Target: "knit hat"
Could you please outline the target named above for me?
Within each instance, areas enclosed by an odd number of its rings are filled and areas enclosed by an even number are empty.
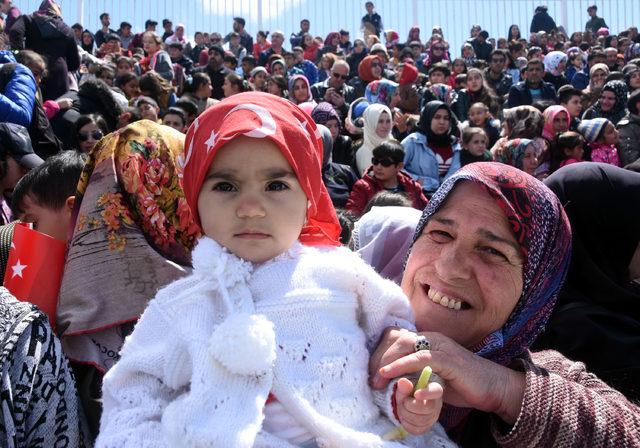
[[[256,67],[250,71],[250,77],[252,78],[256,76],[256,74],[260,73],[264,73],[265,76],[269,75],[268,74],[267,70],[262,66],[257,66],[259,67]]]
[[[341,229],[329,195],[322,181],[321,171],[322,155],[322,146],[316,126],[312,119],[289,101],[271,94],[260,92],[245,92],[226,98],[205,111],[196,119],[189,129],[185,141],[185,152],[178,160],[184,171],[182,182],[187,202],[193,212],[196,224],[200,225],[200,218],[198,212],[198,197],[210,166],[220,148],[238,136],[269,139],[277,146],[293,170],[308,200],[307,221],[300,234],[299,241],[307,245],[337,245]]]
[[[386,47],[381,43],[377,43],[373,45],[370,50],[370,54],[372,54],[378,51],[380,51],[384,53],[388,56],[388,53]]]
[[[610,121],[604,118],[593,118],[595,119],[582,120],[578,126],[578,131],[583,135],[586,140],[590,143],[594,142],[598,137],[602,131],[607,125]]]

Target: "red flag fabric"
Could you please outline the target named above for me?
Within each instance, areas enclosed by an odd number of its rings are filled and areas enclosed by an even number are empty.
[[[57,304],[65,257],[66,245],[62,242],[30,228],[30,224],[18,223],[15,228],[4,279],[4,285],[18,300],[32,303],[38,306],[49,318],[51,326],[55,329],[55,321]]]

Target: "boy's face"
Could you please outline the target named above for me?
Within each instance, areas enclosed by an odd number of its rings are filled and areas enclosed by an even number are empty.
[[[488,112],[480,107],[472,107],[469,111],[468,116],[471,123],[478,127],[484,127],[487,118]]]
[[[47,207],[41,205],[28,194],[26,194],[22,202],[22,207],[23,213],[18,217],[21,222],[33,223],[33,229],[52,237],[57,240],[66,242],[68,229],[75,198],[72,196],[68,198],[64,206],[58,210]]]
[[[384,157],[380,159],[374,157],[372,158],[373,170],[373,174],[376,179],[382,183],[391,181],[396,179],[399,172],[403,166],[402,162],[396,164],[393,160],[387,157]],[[390,166],[383,166],[388,165]]]
[[[579,117],[582,109],[581,97],[577,95],[573,95],[566,104],[560,104],[567,109],[571,117],[571,118]]]
[[[185,132],[185,127],[182,119],[179,115],[167,113],[163,119],[163,124],[173,128],[180,132]]]
[[[444,72],[438,70],[434,70],[429,76],[429,81],[432,85],[440,83],[441,84],[445,82],[445,76]]]
[[[289,249],[298,238],[306,220],[307,198],[289,164],[276,145],[268,139],[257,139],[245,137],[237,137],[219,149],[209,169],[198,198],[198,211],[204,234],[213,239],[237,256],[251,262],[260,263],[273,258]]]
[[[152,121],[157,122],[158,118],[159,109],[151,104],[143,103],[139,105],[140,112],[143,119],[148,119]]]

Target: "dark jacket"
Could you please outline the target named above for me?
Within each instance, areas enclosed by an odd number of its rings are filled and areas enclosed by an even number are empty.
[[[591,30],[595,33],[598,29],[603,28],[609,28],[606,23],[604,19],[596,16],[586,22],[585,29],[586,30]]]
[[[557,28],[556,24],[552,17],[545,11],[541,11],[536,13],[535,13],[531,23],[530,30],[531,33],[536,33],[540,31],[544,31],[548,33]]]
[[[544,81],[553,85],[556,91],[561,87],[565,85],[569,84],[569,82],[565,76],[563,74],[556,76],[548,72],[546,72],[543,79]]]
[[[618,123],[617,127],[619,132],[619,137],[618,152],[621,162],[621,166],[625,166],[634,162],[640,158],[640,115],[630,114]]]
[[[509,90],[513,84],[513,77],[505,72],[501,72],[501,76],[498,80],[494,80],[489,73],[489,67],[484,72],[484,78],[489,86],[495,91],[497,95],[501,96],[501,97],[508,94]]]
[[[222,88],[226,75],[230,73],[230,72],[226,67],[222,66],[217,70],[215,70],[209,65],[208,65],[194,69],[194,73],[198,72],[202,72],[207,74],[210,78],[212,83],[212,89],[211,98],[215,99],[220,100],[224,98],[224,92]]]
[[[21,16],[10,30],[10,38],[12,50],[30,49],[46,57],[48,61],[48,75],[43,81],[41,85],[43,101],[56,99],[68,90],[68,71],[77,71],[81,63],[73,32],[60,17],[52,17],[33,14]]]
[[[323,167],[322,174],[324,184],[335,207],[344,207],[346,204],[352,189],[358,179],[354,170],[349,166],[332,162]]]
[[[488,61],[491,53],[493,49],[491,45],[485,41],[486,42],[481,42],[477,39],[473,39],[470,44],[473,46],[475,53],[477,59],[481,59],[487,61]]]
[[[377,13],[373,13],[372,15],[367,14],[363,16],[361,20],[361,24],[370,23],[374,27],[376,36],[380,37],[383,27],[381,16]]]
[[[350,195],[345,208],[357,216],[361,215],[370,199],[377,193],[384,190],[382,183],[375,178],[372,173],[372,168],[369,168],[361,179],[356,182]],[[412,202],[413,207],[419,210],[423,210],[426,206],[428,201],[422,190],[421,185],[415,181],[406,173],[402,171],[398,173],[398,184],[402,187],[402,191]]]
[[[526,84],[525,80],[511,87],[507,103],[509,109],[510,108],[525,105],[531,105],[533,102],[532,96],[530,91]],[[545,100],[556,101],[556,91],[552,84],[542,81],[541,84],[541,99]]]
[[[357,98],[355,88],[345,83],[341,90],[345,101],[342,107],[336,109],[340,114],[343,120],[346,118],[350,104]],[[316,83],[311,86],[311,92],[314,100],[318,103],[325,101],[324,96],[329,87],[329,78],[324,81]]]

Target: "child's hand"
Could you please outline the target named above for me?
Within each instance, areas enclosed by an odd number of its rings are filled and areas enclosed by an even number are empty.
[[[437,422],[443,403],[443,389],[441,385],[437,383],[430,383],[424,388],[413,393],[414,387],[413,383],[409,380],[405,378],[401,378],[398,382],[395,394],[398,417],[405,430],[411,434],[418,435],[426,433]]]

